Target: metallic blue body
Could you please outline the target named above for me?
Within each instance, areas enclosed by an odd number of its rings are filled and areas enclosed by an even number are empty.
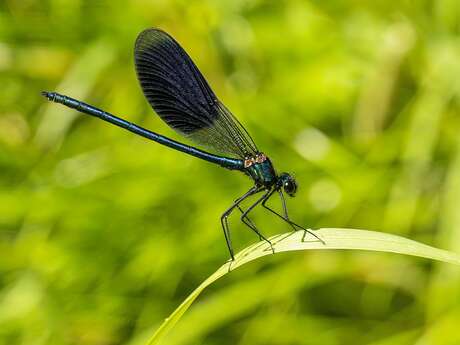
[[[166,137],[143,128],[90,105],[70,97],[53,92],[43,92],[43,95],[53,102],[59,103],[89,115],[94,116],[144,137],[166,146],[173,148],[177,150],[218,165],[231,170],[244,170],[244,165],[243,160],[215,155],[207,152],[176,141]]]
[[[204,144],[209,148],[228,156],[222,156],[210,153],[176,141],[136,125],[95,107],[67,96],[54,92],[41,92],[48,100],[59,103],[83,113],[93,116],[163,145],[231,170],[238,170],[244,173],[254,181],[254,185],[234,202],[222,215],[220,220],[231,259],[234,260],[228,217],[236,209],[241,212],[240,220],[258,235],[259,239],[266,241],[274,253],[272,243],[258,229],[248,215],[256,206],[260,205],[289,224],[295,232],[298,228],[324,242],[318,236],[290,220],[283,193],[293,197],[297,190],[297,184],[294,178],[288,173],[277,174],[270,159],[258,149],[248,132],[218,99],[197,67],[179,43],[164,31],[154,28],[142,31],[136,40],[134,55],[137,75],[146,99],[155,111],[170,127],[199,145]],[[282,204],[282,213],[273,210],[266,203],[274,193],[278,193]],[[242,207],[243,201],[259,193],[263,194],[247,208]]]
[[[254,180],[257,187],[265,187],[265,189],[270,189],[278,182],[278,178],[275,170],[270,160],[267,157],[266,160],[260,163],[255,163],[244,170],[246,174],[247,174]]]
[[[215,155],[207,152],[176,141],[143,128],[83,102],[64,95],[53,92],[42,92],[43,95],[51,101],[62,104],[86,114],[91,115],[161,144],[172,148],[231,170],[238,170],[243,172],[254,180],[255,185],[246,193],[235,201],[233,205],[221,216],[221,222],[231,259],[234,260],[234,256],[230,238],[227,218],[236,207],[242,212],[241,220],[262,239],[266,241],[274,252],[271,242],[261,234],[253,222],[249,219],[248,214],[256,205],[261,204],[265,208],[288,223],[295,231],[298,227],[311,234],[324,244],[324,241],[310,231],[298,225],[290,220],[288,214],[282,190],[290,196],[294,196],[297,189],[297,185],[294,178],[286,173],[282,173],[278,176],[269,158],[259,152],[255,155],[251,157],[247,157],[243,160]],[[265,204],[274,192],[278,192],[282,201],[283,209],[282,215],[272,209]],[[249,197],[263,191],[265,190],[264,194],[251,206],[244,211],[239,204]]]

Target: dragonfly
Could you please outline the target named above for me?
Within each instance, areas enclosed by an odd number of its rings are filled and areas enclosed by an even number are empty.
[[[242,172],[253,180],[254,184],[248,191],[234,201],[230,207],[219,217],[231,260],[235,260],[228,219],[234,210],[240,210],[240,220],[250,229],[258,235],[260,240],[267,242],[274,254],[272,242],[264,235],[249,217],[250,212],[259,205],[289,224],[293,231],[302,230],[324,243],[322,239],[311,231],[292,221],[289,216],[284,193],[293,198],[299,186],[293,176],[285,172],[278,174],[268,156],[259,150],[246,129],[217,97],[191,58],[176,40],[162,29],[150,28],[141,32],[137,37],[134,48],[135,69],[143,94],[153,109],[168,126],[203,149],[188,145],[151,131],[76,99],[54,92],[43,91],[42,95],[50,101],[61,104],[85,114],[93,116],[163,145],[228,169]],[[276,193],[280,196],[282,212],[278,212],[267,205],[268,200]],[[259,197],[245,210],[241,205],[243,201],[255,195]]]

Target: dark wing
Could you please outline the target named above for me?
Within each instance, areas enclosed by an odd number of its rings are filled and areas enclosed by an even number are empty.
[[[219,153],[241,158],[255,155],[259,151],[248,133],[244,128],[225,106],[220,102],[196,66],[186,52],[173,38],[163,31],[154,28],[143,31],[138,37],[135,44],[135,63],[138,78],[145,96],[157,114],[173,129],[200,145]]]

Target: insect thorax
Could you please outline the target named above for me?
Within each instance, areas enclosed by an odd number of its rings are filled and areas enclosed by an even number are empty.
[[[252,157],[248,157],[244,160],[244,164],[245,170],[250,177],[255,181],[256,185],[260,186],[264,186],[268,188],[273,186],[277,180],[277,176],[274,168],[269,158],[262,153],[259,153]]]

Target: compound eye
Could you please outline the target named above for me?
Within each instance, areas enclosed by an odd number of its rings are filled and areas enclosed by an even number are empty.
[[[289,180],[284,183],[283,187],[286,193],[290,195],[294,194],[296,191],[296,185],[293,181]]]

